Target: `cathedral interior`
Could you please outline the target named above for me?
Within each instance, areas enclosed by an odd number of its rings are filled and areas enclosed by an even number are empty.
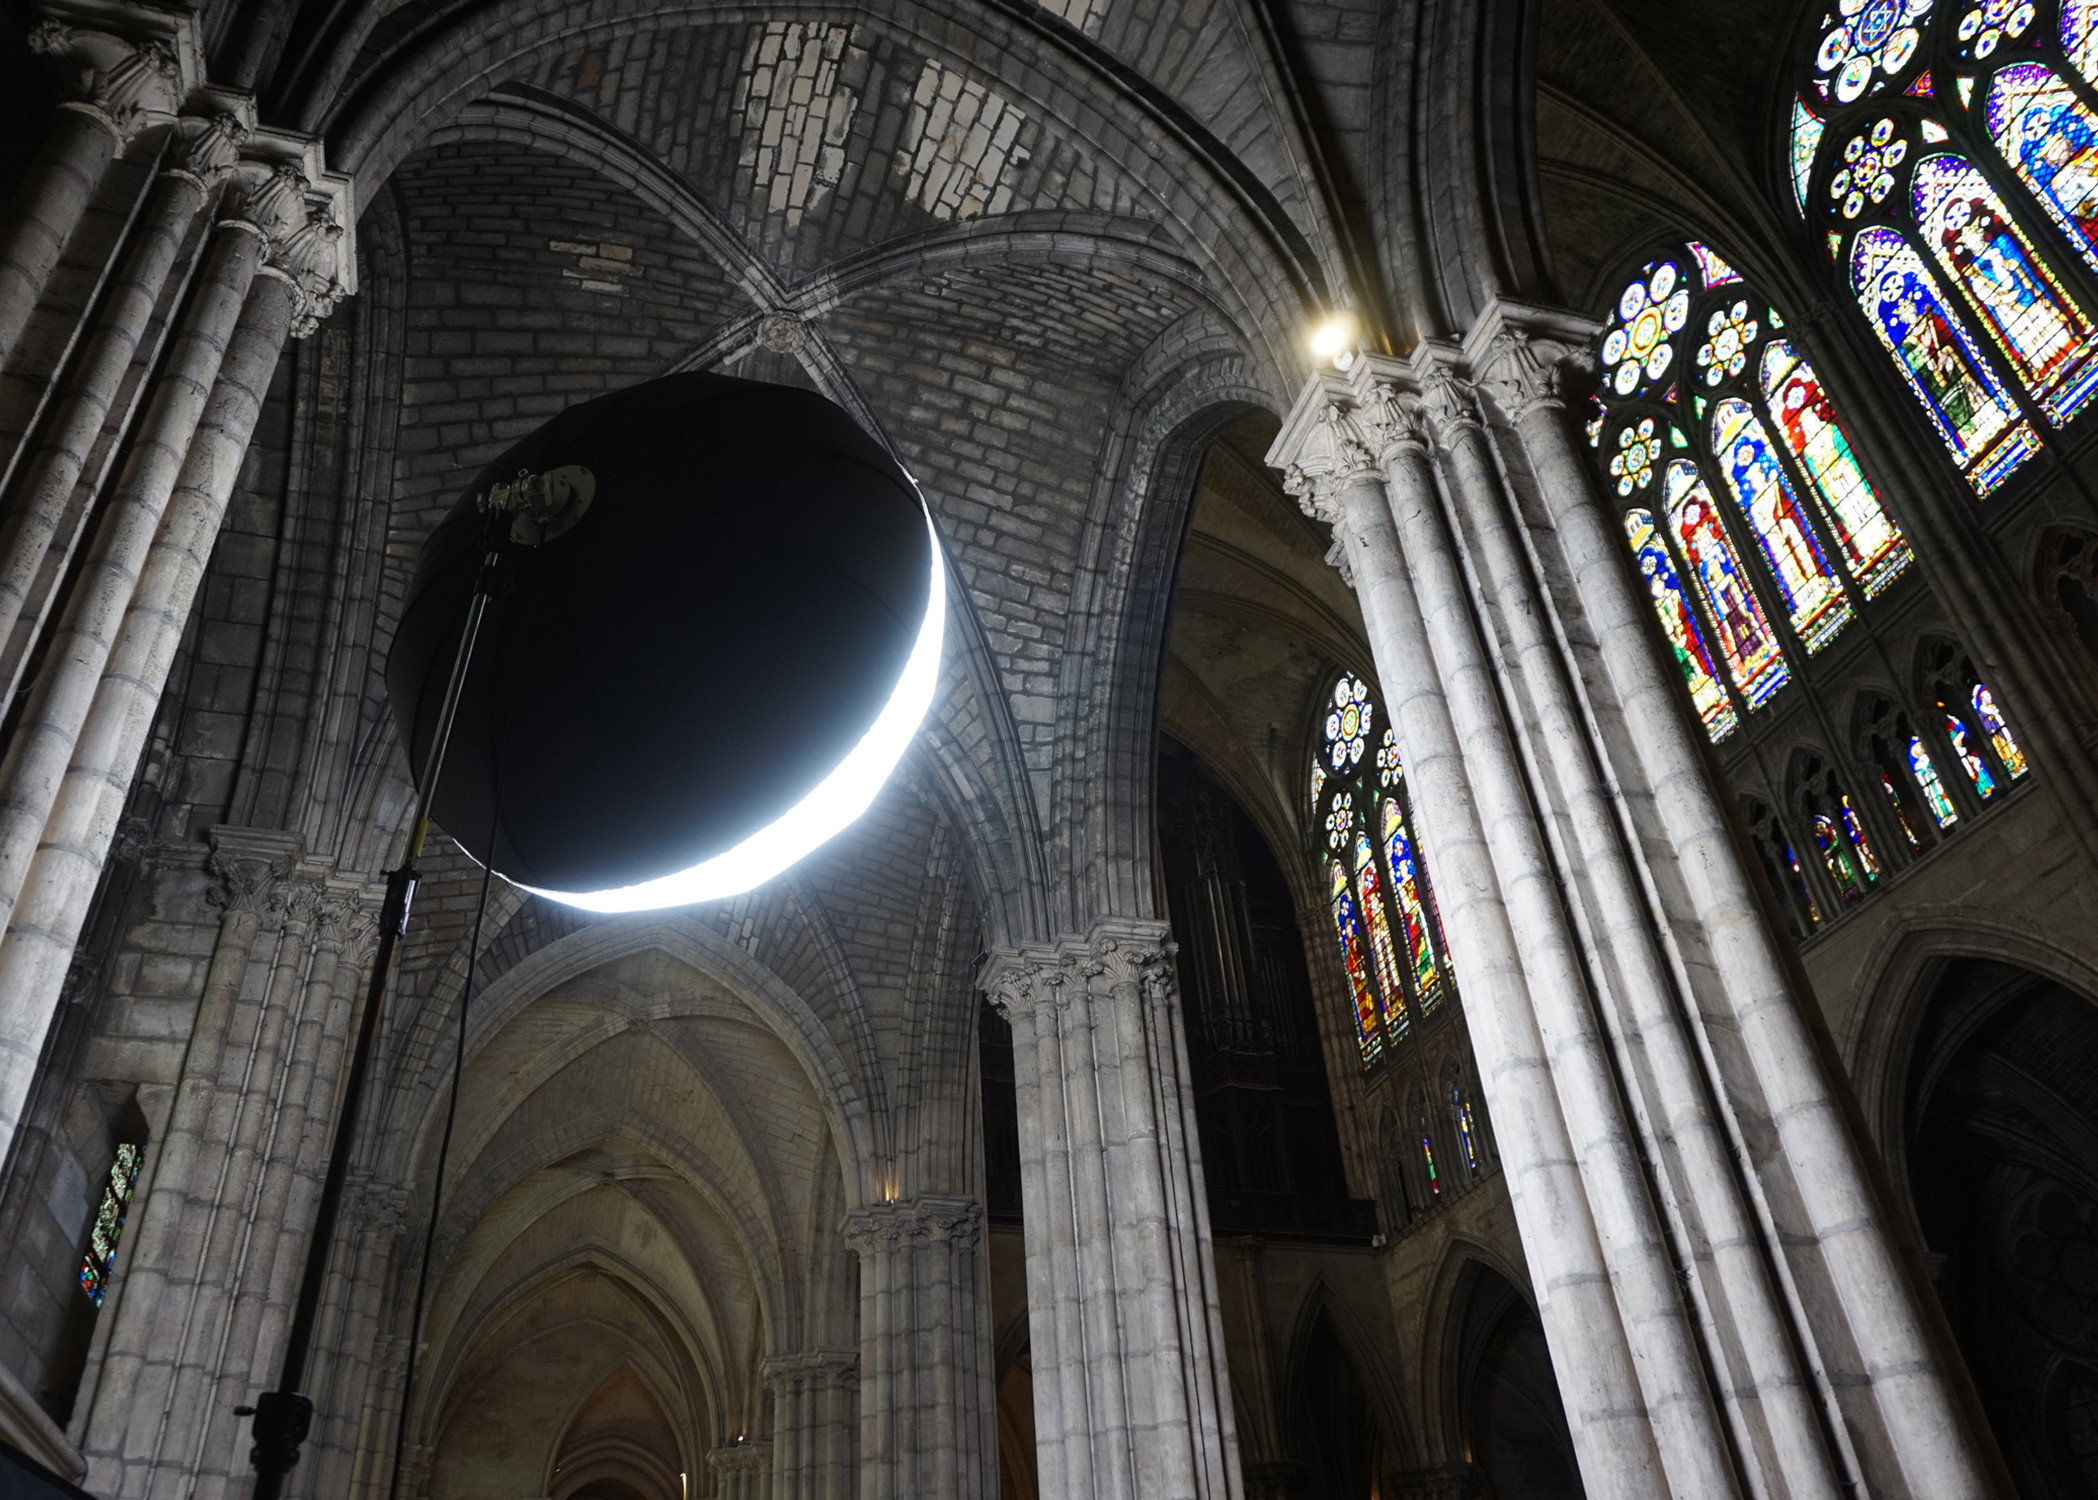
[[[0,1491],[203,1500],[256,1493],[249,1408],[277,1385],[308,1259],[325,1266],[302,1384],[314,1415],[283,1492],[304,1500],[1765,1500],[2098,1500],[2098,419],[2098,0],[6,0],[0,23],[0,1001]],[[934,706],[876,802],[791,870],[737,897],[631,915],[599,915],[494,881],[440,830],[396,961],[356,1128],[336,1128],[387,880],[416,804],[385,669],[423,542],[483,465],[575,402],[687,371],[813,390],[850,414],[922,487],[948,582]],[[349,1170],[316,1236],[338,1133]]]

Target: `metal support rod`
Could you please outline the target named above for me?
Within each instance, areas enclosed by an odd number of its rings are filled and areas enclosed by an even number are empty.
[[[475,644],[493,588],[502,539],[511,521],[504,511],[490,507],[482,559],[418,791],[418,800],[401,865],[390,873],[379,925],[379,937],[287,1343],[278,1389],[260,1394],[253,1408],[237,1408],[238,1415],[253,1415],[251,1461],[257,1472],[254,1500],[280,1500],[287,1474],[297,1462],[313,1416],[313,1402],[302,1390],[356,1135],[374,1045],[394,957],[405,930],[420,875],[419,862],[429,832],[431,807]]]

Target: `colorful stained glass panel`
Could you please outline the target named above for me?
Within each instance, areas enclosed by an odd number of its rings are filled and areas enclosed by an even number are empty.
[[[1978,170],[1962,158],[1946,155],[1927,158],[1917,165],[1911,193],[1919,231],[1945,273],[1992,334],[2025,385],[2053,421],[2065,425],[2098,393],[2098,332],[2043,265],[1995,191]]]
[[[1649,383],[1661,380],[1674,360],[1673,335],[1681,330],[1688,318],[1690,292],[1674,262],[1664,261],[1651,264],[1621,294],[1613,324],[1605,336],[1600,355],[1610,388],[1619,396],[1631,396]]]
[[[1384,1004],[1384,1022],[1394,1037],[1403,1035],[1407,1021],[1400,967],[1392,940],[1377,866],[1368,836],[1358,835],[1355,858],[1357,872],[1356,887],[1369,936],[1369,945]]]
[[[2098,268],[2098,116],[2050,68],[2038,63],[2021,63],[2002,69],[1992,80],[1987,100],[1986,125],[1998,150],[2088,263]]]
[[[1767,429],[1746,401],[1731,397],[1717,403],[1712,420],[1712,448],[1721,471],[1775,577],[1792,626],[1812,652],[1823,648],[1852,619],[1852,609],[1775,454]]]
[[[1768,411],[1777,424],[1779,437],[1820,501],[1849,568],[1869,598],[1878,596],[1909,564],[1913,557],[1903,534],[1887,514],[1865,474],[1811,364],[1786,341],[1776,339],[1765,348],[1761,363],[1761,386]]]
[[[2031,0],[1982,0],[1982,3],[1969,5],[1960,16],[1955,28],[1955,38],[1959,45],[1961,55],[1979,61],[1988,59],[2002,43],[2017,39],[2030,27],[2037,13]]]
[[[1657,613],[1691,693],[1693,704],[1712,741],[1718,742],[1737,727],[1738,716],[1722,683],[1699,621],[1693,613],[1676,576],[1674,564],[1647,511],[1635,508],[1625,515],[1625,528],[1640,571],[1646,580]]]
[[[1824,96],[1847,104],[1882,86],[1907,68],[1922,40],[1920,25],[1932,8],[1933,0],[1838,0],[1837,9],[1826,17],[1815,56],[1816,84]]]
[[[1926,804],[1939,827],[1947,827],[1957,821],[1957,813],[1936,771],[1934,763],[1919,737],[1912,736],[1907,747],[1910,770],[1923,794]]]
[[[1734,682],[1752,708],[1759,707],[1789,680],[1789,671],[1772,628],[1749,587],[1719,519],[1712,497],[1691,460],[1677,459],[1670,464],[1663,483],[1671,531],[1681,550],[1691,587],[1714,625],[1721,655]]]
[[[1863,310],[1946,444],[1978,492],[1985,493],[2009,474],[1998,462],[2007,453],[2016,453],[2013,465],[2031,454],[2020,449],[2021,437],[2029,437],[2010,396],[1982,357],[1963,319],[1946,301],[1915,247],[1892,228],[1874,227],[1858,232],[1850,253],[1850,280]]]
[[[1804,212],[1814,160],[1825,129],[1824,121],[1810,109],[1803,97],[1796,97],[1793,107],[1790,138],[1791,178],[1797,206]]]
[[[1409,827],[1396,799],[1386,798],[1383,804],[1382,836],[1416,994],[1420,997],[1424,1012],[1431,1009],[1441,993],[1441,977],[1429,936],[1428,919],[1419,872]]]
[[[1366,684],[1351,675],[1345,675],[1336,684],[1325,726],[1328,757],[1334,770],[1343,772],[1361,761],[1374,713]]]
[[[1994,795],[1996,788],[1994,778],[1982,757],[1971,745],[1966,726],[1956,714],[1947,711],[1944,718],[1945,731],[1955,754],[1978,796],[1984,800]]]
[[[2028,768],[2027,761],[1986,684],[1975,683],[1971,696],[1978,720],[1990,740],[2005,771],[2014,780],[2023,776]]]
[[[91,1230],[89,1246],[81,1264],[78,1279],[84,1293],[97,1309],[103,1304],[143,1157],[143,1148],[135,1144],[119,1144]]]
[[[1698,264],[1703,285],[1708,290],[1736,282],[1741,279],[1738,273],[1716,253],[1700,242],[1690,241],[1687,247]]]
[[[1340,947],[1344,969],[1349,978],[1353,993],[1360,1051],[1365,1062],[1373,1061],[1382,1051],[1382,1034],[1378,1025],[1378,1008],[1364,951],[1353,898],[1346,871],[1339,861],[1328,859],[1328,866],[1331,913]]]
[[[1846,794],[1839,797],[1841,821],[1868,879],[1877,879],[1881,873],[1881,866],[1860,818]]]
[[[2059,35],[2063,52],[2086,80],[2098,87],[2098,0],[2063,0],[2059,21]]]

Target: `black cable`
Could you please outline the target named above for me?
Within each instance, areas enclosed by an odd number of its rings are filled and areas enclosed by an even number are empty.
[[[468,1012],[477,971],[482,932],[490,891],[495,828],[490,826],[489,863],[484,865],[478,905],[469,946],[469,962],[459,1009],[454,1066],[447,1109],[433,1181],[430,1213],[424,1240],[407,1350],[388,1490],[389,1500],[398,1500],[418,1344],[448,1156],[455,1125],[466,1050]]]

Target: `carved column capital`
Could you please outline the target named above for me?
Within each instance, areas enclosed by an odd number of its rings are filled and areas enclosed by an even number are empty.
[[[67,96],[59,107],[85,113],[109,130],[122,146],[155,120],[174,116],[185,90],[180,59],[175,43],[161,37],[131,38],[49,16],[32,27],[28,39],[30,50],[49,59]]]
[[[1425,424],[1445,446],[1451,444],[1465,430],[1481,431],[1483,427],[1475,386],[1444,364],[1430,361],[1425,363],[1418,376],[1420,391],[1419,409]]]
[[[907,1245],[944,1245],[954,1248],[972,1247],[981,1231],[981,1208],[973,1198],[938,1195],[924,1195],[871,1206],[848,1216],[842,1230],[849,1246],[862,1255],[877,1251],[892,1251]]]
[[[707,1467],[712,1473],[722,1476],[769,1473],[772,1446],[770,1441],[741,1439],[709,1450],[706,1456]]]
[[[283,881],[290,876],[296,857],[289,850],[274,856],[251,848],[215,846],[207,859],[207,867],[217,879],[217,884],[205,894],[207,903],[221,909],[224,915],[244,914],[267,915]]]
[[[246,122],[233,113],[223,112],[210,116],[187,115],[176,121],[176,138],[170,148],[166,173],[188,178],[206,193],[226,178],[240,159],[241,147],[251,133]]]
[[[285,160],[264,161],[251,158],[238,163],[238,191],[222,224],[251,231],[263,241],[265,259],[260,273],[289,285],[296,300],[290,336],[300,339],[311,334],[348,292],[348,235],[327,195],[314,192],[312,182],[300,166]]]
[[[994,953],[981,981],[987,998],[1008,1023],[1016,1027],[1045,1005],[1060,1009],[1067,1007],[1070,999],[1065,986],[1071,977],[1063,953],[1053,946],[1030,946]]]

